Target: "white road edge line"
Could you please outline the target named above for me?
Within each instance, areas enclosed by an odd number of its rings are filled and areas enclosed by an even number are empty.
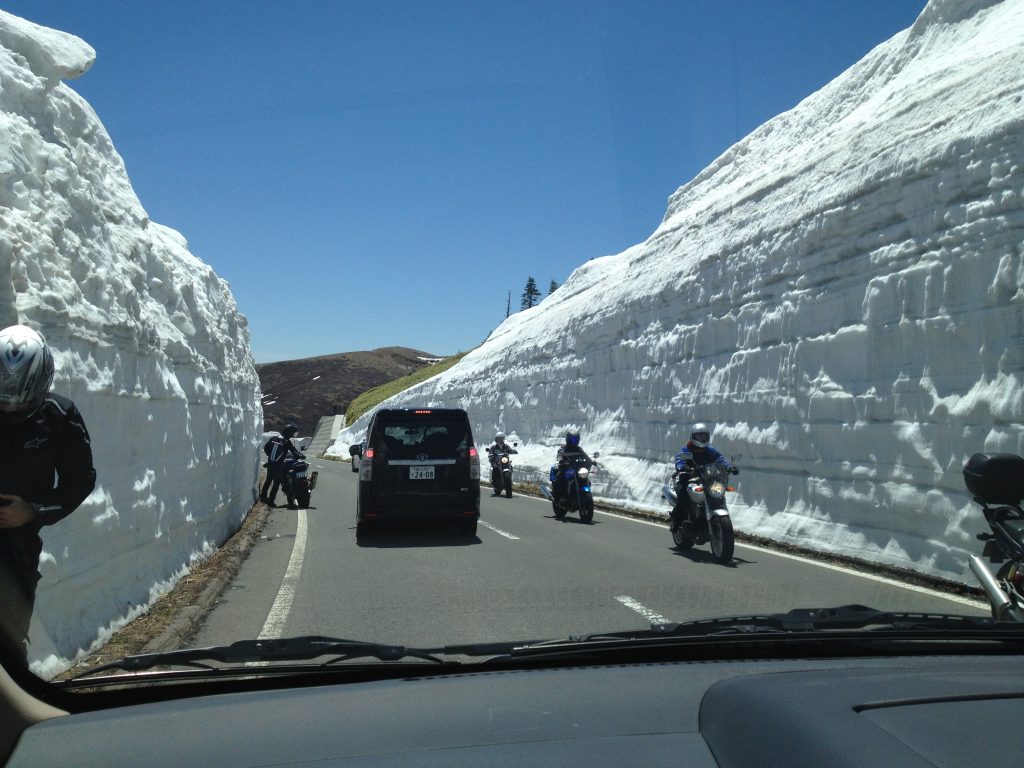
[[[478,520],[480,524],[498,534],[511,540],[520,540],[520,537],[514,535],[506,532],[494,526],[489,523],[482,520]]]
[[[789,559],[878,582],[951,602],[976,608],[983,607],[988,603],[984,600],[954,595],[920,586],[907,584],[890,578],[862,572],[848,567],[822,562],[814,559],[755,545],[743,543],[736,543],[737,548],[744,548],[765,553],[771,555]],[[597,514],[609,516],[635,523],[665,528],[664,523],[645,520],[611,512],[596,510]]]
[[[785,558],[855,576],[952,602],[976,608],[987,606],[987,601],[953,595],[924,587],[904,583],[890,578],[862,572],[854,569],[839,565],[821,562],[814,559],[755,545],[737,542],[735,547],[748,549],[761,552],[778,557]],[[595,510],[597,513],[636,523],[663,528],[667,528],[663,523],[639,519],[630,516],[607,511]]]
[[[290,559],[281,586],[258,638],[261,640],[281,637],[291,609],[304,559],[307,535],[307,513],[306,509],[300,509],[297,518],[297,528]]]
[[[632,610],[639,614],[652,624],[664,624],[671,623],[668,619],[664,617],[652,610],[647,608],[629,596],[617,596],[616,600]]]

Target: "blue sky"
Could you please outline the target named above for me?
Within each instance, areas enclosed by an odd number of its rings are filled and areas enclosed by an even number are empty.
[[[473,348],[503,319],[509,290],[515,310],[528,275],[544,289],[590,258],[618,252],[646,238],[660,224],[668,197],[737,140],[819,88],[918,17],[925,0],[678,0],[674,2],[444,2],[387,0],[322,2],[150,2],[143,0],[16,0],[1,7],[24,18],[81,36],[98,51],[93,70],[70,84],[93,105],[124,159],[135,190],[152,219],[182,232],[194,253],[229,281],[241,310],[249,319],[254,354],[260,363],[399,344],[442,355]]]

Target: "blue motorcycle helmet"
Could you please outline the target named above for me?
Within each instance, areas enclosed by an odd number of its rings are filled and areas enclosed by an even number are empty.
[[[565,440],[566,444],[572,446],[578,446],[580,442],[580,432],[577,430],[571,430],[566,433]]]

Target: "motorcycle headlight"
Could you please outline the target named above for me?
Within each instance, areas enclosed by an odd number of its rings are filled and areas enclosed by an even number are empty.
[[[577,475],[581,480],[585,480],[589,475],[589,470],[585,467],[578,469]]]
[[[720,496],[724,495],[725,491],[725,487],[723,483],[719,481],[715,481],[709,486],[708,490],[712,496]]]
[[[506,464],[510,461],[509,460],[507,456],[503,456],[501,459],[501,463]]]

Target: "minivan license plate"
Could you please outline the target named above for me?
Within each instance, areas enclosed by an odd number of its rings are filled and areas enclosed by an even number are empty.
[[[435,479],[435,467],[431,466],[410,466],[409,476],[410,480],[431,480]]]

